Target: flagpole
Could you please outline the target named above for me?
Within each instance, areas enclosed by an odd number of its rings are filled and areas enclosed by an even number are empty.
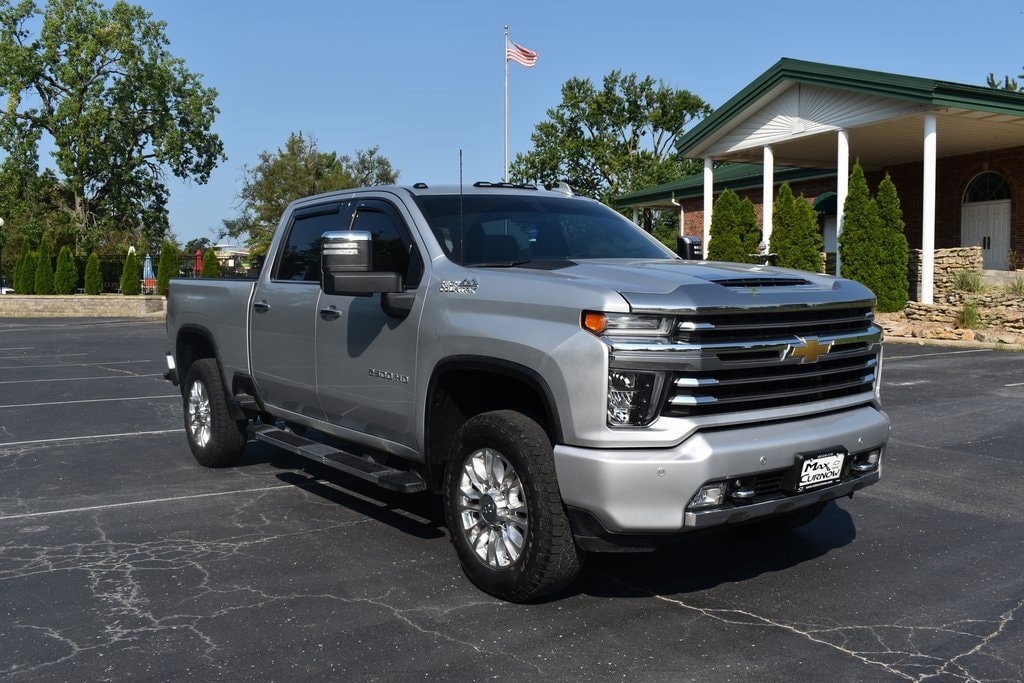
[[[504,170],[503,181],[508,183],[509,177],[509,152],[508,143],[509,109],[508,86],[509,75],[508,58],[509,37],[508,25],[504,25],[504,29],[505,55],[504,53],[505,75],[505,92],[504,125]]]

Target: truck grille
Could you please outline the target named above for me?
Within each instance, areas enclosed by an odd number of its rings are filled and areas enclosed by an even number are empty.
[[[662,415],[690,417],[803,404],[872,393],[877,372],[881,335],[869,307],[777,311],[712,312],[679,318],[672,346],[692,349],[693,355],[686,354],[684,367],[670,373]]]

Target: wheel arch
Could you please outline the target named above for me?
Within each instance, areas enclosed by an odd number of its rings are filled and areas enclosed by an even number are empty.
[[[506,360],[468,355],[447,358],[437,364],[429,382],[426,396],[424,440],[428,482],[432,490],[440,491],[443,484],[444,469],[455,435],[464,422],[475,415],[499,409],[514,409],[531,416],[546,432],[554,444],[563,441],[559,412],[551,389],[543,377],[532,368]]]

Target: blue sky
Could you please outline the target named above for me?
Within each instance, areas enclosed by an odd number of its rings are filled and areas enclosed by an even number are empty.
[[[171,51],[219,91],[216,131],[223,139],[227,157],[205,186],[171,180],[170,225],[181,242],[204,236],[214,239],[222,219],[236,216],[242,166],[254,164],[260,151],[281,148],[291,131],[315,134],[321,149],[348,154],[377,144],[399,171],[401,184],[457,182],[459,150],[463,149],[465,181],[500,180],[503,166],[504,66],[503,26],[508,23],[512,40],[540,54],[532,70],[510,64],[510,155],[530,150],[530,132],[560,100],[560,86],[574,75],[599,81],[613,69],[653,76],[676,88],[688,88],[716,108],[783,57],[982,85],[988,73],[1017,75],[1024,64],[1024,3],[998,0],[982,3],[919,3],[866,0],[859,3],[671,2],[493,2],[433,1],[349,2],[310,0],[134,0],[167,25]]]

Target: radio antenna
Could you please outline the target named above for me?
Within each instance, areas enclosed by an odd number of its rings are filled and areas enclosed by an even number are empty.
[[[464,265],[465,261],[464,252],[464,227],[463,194],[463,151],[460,147],[459,154],[459,229],[460,251],[460,265]]]

